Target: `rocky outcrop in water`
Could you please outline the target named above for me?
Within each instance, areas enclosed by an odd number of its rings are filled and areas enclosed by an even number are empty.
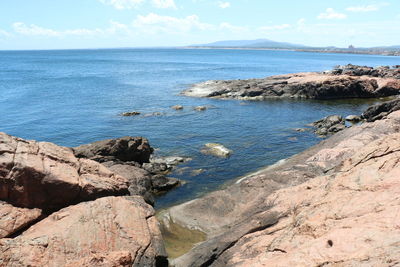
[[[173,261],[174,266],[354,266],[388,266],[400,262],[400,243],[399,221],[400,203],[398,198],[400,170],[399,160],[400,154],[400,110],[389,114],[386,119],[351,127],[340,132],[306,151],[239,180],[225,189],[211,193],[201,198],[170,208],[162,217],[189,229],[197,229],[207,234],[207,241],[197,245],[189,252]]]
[[[132,195],[142,195],[149,204],[154,204],[154,195],[166,192],[182,184],[179,180],[172,178],[165,177],[172,169],[172,167],[184,161],[184,159],[176,156],[174,164],[170,162],[172,157],[155,159],[152,157],[153,149],[150,145],[147,139],[140,137],[127,137],[99,141],[73,148],[74,154],[79,158],[85,158],[97,161],[101,163],[113,172],[122,176],[128,179],[130,185],[129,190]],[[178,162],[178,158],[183,160]]]
[[[223,98],[231,99],[260,100],[271,98],[293,98],[316,99],[366,98],[371,98],[398,95],[400,92],[400,68],[391,69],[389,68],[382,68],[376,69],[365,67],[351,66],[338,68],[328,72],[320,73],[315,72],[309,73],[301,73],[275,76],[259,79],[220,81],[208,81],[197,84],[182,92],[183,95],[198,97]]]
[[[382,66],[374,68],[375,67],[361,66],[351,64],[347,64],[349,65],[337,66],[331,71],[325,72],[330,74],[339,75],[362,76],[367,76],[387,78],[393,78],[400,79],[400,66],[392,66],[394,67],[386,66]]]
[[[362,114],[362,118],[363,118],[369,122],[371,122],[385,118],[387,115],[395,111],[400,110],[400,98],[374,105],[370,107]]]
[[[333,115],[326,117],[313,123],[312,122],[312,126],[316,128],[315,133],[320,136],[325,136],[336,133],[345,129],[346,128],[345,124],[345,120],[341,116],[337,115]]]
[[[0,133],[0,266],[147,266],[167,266],[167,258],[153,208],[145,202],[141,196],[128,197],[131,187],[136,185],[132,180],[136,179],[143,183],[140,171],[117,174],[98,162],[88,159],[75,157],[72,149],[58,146],[52,143],[29,141]],[[115,153],[116,158],[121,154]]]

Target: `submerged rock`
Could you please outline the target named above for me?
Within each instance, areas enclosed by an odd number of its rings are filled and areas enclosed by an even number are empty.
[[[201,149],[201,153],[218,157],[222,157],[224,158],[229,157],[232,153],[232,151],[220,144],[214,143],[208,143],[204,145],[205,146]]]
[[[170,107],[175,110],[183,110],[184,107],[181,105],[177,105]]]
[[[207,110],[207,107],[205,106],[198,106],[194,108],[194,110],[199,111],[203,111]]]
[[[120,115],[123,116],[128,117],[133,116],[137,116],[141,114],[140,112],[133,111],[131,112],[125,112]]]

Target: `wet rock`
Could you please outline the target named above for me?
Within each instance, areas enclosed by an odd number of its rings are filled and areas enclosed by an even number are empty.
[[[204,111],[208,108],[205,106],[198,106],[194,108],[194,110],[199,111]]]
[[[13,239],[0,239],[0,266],[6,266],[127,266],[167,266],[168,262],[161,235],[152,207],[144,203],[140,197],[107,197],[65,208],[51,215],[33,226],[21,235]]]
[[[101,197],[113,195],[123,195],[128,194],[128,181],[123,177],[115,174],[102,165],[94,161],[76,158],[71,149],[65,147],[61,147],[51,143],[30,141],[25,140],[0,133],[0,199],[9,203],[15,206],[27,208],[37,208],[47,210],[54,210],[82,201],[92,200]]]
[[[155,194],[162,194],[181,185],[181,181],[178,179],[174,178],[166,177],[162,175],[154,175],[151,180],[152,182],[152,189]]]
[[[312,125],[316,128],[315,132],[317,135],[324,136],[339,132],[340,131],[346,128],[345,123],[345,121],[341,116],[337,115],[331,115],[315,122]]]
[[[375,105],[370,107],[362,114],[362,118],[366,119],[368,122],[372,122],[376,120],[379,120],[386,117],[386,116],[395,111],[400,110],[400,98],[378,104]]]
[[[150,159],[150,163],[163,163],[167,165],[169,169],[183,163],[187,162],[191,160],[191,158],[176,156],[169,156],[165,157],[151,157]]]
[[[159,163],[146,163],[142,165],[143,169],[144,169],[152,174],[168,174],[172,169],[172,167],[170,167],[165,163],[161,162]]]
[[[293,129],[294,131],[301,132],[305,132],[309,130],[310,129],[304,128],[297,128]]]
[[[372,98],[396,95],[400,94],[400,69],[374,69],[367,67],[346,67],[323,73],[299,73],[275,76],[259,79],[220,81],[208,81],[197,84],[181,93],[188,96],[197,97],[224,98],[231,99],[254,100],[262,100],[272,98],[291,98],[324,99],[359,98]]]
[[[347,121],[354,122],[358,122],[362,120],[360,116],[354,115],[349,115],[344,119]]]
[[[98,141],[90,144],[82,145],[78,147],[73,147],[74,154],[79,158],[85,158],[93,160],[100,162],[115,161],[129,162],[132,161],[141,164],[148,162],[153,151],[147,139],[142,137],[132,137],[129,136],[120,138]]]
[[[177,105],[170,107],[175,110],[183,110],[184,107],[181,105]]]
[[[205,146],[201,149],[201,153],[218,157],[222,157],[224,158],[229,157],[232,153],[232,151],[220,144],[214,143],[208,143],[204,145]]]
[[[137,116],[141,114],[140,112],[133,111],[131,112],[125,112],[120,115],[123,116],[128,117],[133,116]]]

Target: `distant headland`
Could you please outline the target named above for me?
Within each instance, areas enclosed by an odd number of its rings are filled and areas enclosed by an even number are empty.
[[[339,53],[362,54],[380,55],[395,56],[400,56],[400,45],[388,46],[366,47],[355,47],[354,45],[350,45],[346,48],[334,47],[336,46],[318,47],[308,46],[300,44],[296,44],[285,42],[279,42],[266,39],[258,39],[254,40],[233,40],[219,41],[211,43],[204,44],[190,45],[183,48],[198,49],[240,49],[263,50],[287,50],[305,52],[332,53]]]

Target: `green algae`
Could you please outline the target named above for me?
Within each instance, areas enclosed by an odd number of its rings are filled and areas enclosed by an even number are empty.
[[[163,238],[167,254],[170,259],[174,259],[179,257],[183,255],[189,251],[198,243],[205,241],[207,236],[204,232],[187,228],[181,225],[176,223],[169,219],[166,221],[165,217],[163,220],[160,220],[161,227],[161,231]]]

